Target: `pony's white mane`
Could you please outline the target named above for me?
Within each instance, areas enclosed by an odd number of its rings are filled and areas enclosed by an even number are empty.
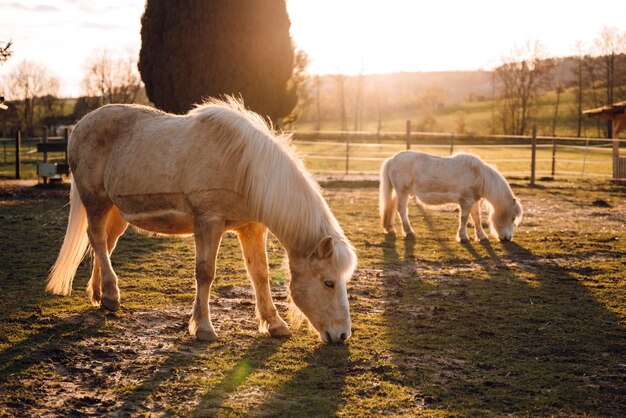
[[[245,199],[255,218],[265,223],[286,246],[311,254],[324,236],[333,236],[335,245],[334,258],[334,265],[345,279],[351,276],[356,264],[355,252],[321,194],[319,186],[306,169],[294,150],[290,145],[291,136],[284,134],[275,135],[266,121],[259,115],[244,108],[243,102],[228,96],[223,100],[213,99],[199,105],[188,113],[189,117],[210,122],[212,126],[220,128],[218,142],[224,146],[225,152],[224,161],[235,162],[236,189]]]
[[[505,199],[509,200],[515,197],[508,183],[502,174],[493,166],[483,161],[481,158],[474,154],[468,153],[459,153],[454,155],[454,158],[462,160],[469,166],[474,168],[479,171],[480,171],[482,180],[482,188],[481,186],[483,196],[490,202],[497,204]]]

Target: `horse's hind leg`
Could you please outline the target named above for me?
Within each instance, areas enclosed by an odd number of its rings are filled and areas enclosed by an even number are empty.
[[[248,274],[255,290],[256,306],[257,315],[259,320],[259,330],[262,332],[269,332],[272,337],[287,337],[291,335],[287,325],[284,320],[280,317],[272,300],[269,285],[269,274],[266,251],[266,246],[267,230],[264,225],[256,223],[251,223],[237,230]]]
[[[482,226],[481,220],[480,209],[480,199],[472,207],[470,213],[474,224],[475,232],[475,236],[476,240],[487,240],[488,237],[484,230]]]
[[[459,228],[456,239],[461,242],[469,242],[469,237],[467,233],[467,224],[471,207],[472,207],[472,204],[461,203],[460,205]]]
[[[115,206],[109,212],[106,224],[107,242],[107,250],[110,258],[119,238],[124,232],[126,229],[128,224],[122,217],[119,211]],[[100,305],[102,297],[102,280],[100,264],[97,257],[94,257],[93,264],[92,274],[87,287],[87,291],[93,304],[96,306]]]
[[[191,335],[195,335],[198,340],[209,341],[214,341],[218,338],[211,322],[209,300],[211,284],[215,277],[216,265],[216,259],[222,235],[224,231],[224,222],[210,219],[206,220],[196,219],[194,231],[196,258],[196,269],[195,273],[196,279],[196,293],[192,313],[189,324],[189,331]]]
[[[117,277],[113,270],[110,260],[109,253],[109,232],[108,221],[114,206],[110,201],[92,201],[86,200],[85,204],[88,220],[88,236],[96,258],[94,265],[98,265],[100,272],[100,276],[92,277],[91,289],[96,289],[97,282],[100,278],[102,293],[100,299],[101,306],[107,309],[115,311],[120,308],[120,302],[119,289],[117,285]],[[99,297],[96,291],[95,297]],[[117,240],[118,235],[113,241]]]
[[[409,198],[408,193],[404,192],[397,192],[397,210],[401,218],[404,231],[407,238],[415,237],[415,233],[411,226],[409,222],[408,213],[408,202]]]

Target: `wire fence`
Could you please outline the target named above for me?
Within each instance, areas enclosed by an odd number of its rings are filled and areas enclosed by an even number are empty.
[[[538,136],[519,136],[491,135],[486,136],[462,135],[448,133],[396,132],[387,133],[322,131],[318,132],[297,132],[293,133],[293,143],[304,158],[307,168],[318,175],[341,174],[377,175],[382,162],[396,153],[408,149],[441,156],[450,155],[459,152],[469,152],[477,155],[487,162],[497,167],[505,176],[527,178],[588,178],[615,179],[613,168],[614,140],[603,138],[550,137]],[[626,146],[626,140],[617,140],[622,147]]]
[[[469,152],[477,155],[487,162],[496,166],[505,176],[524,178],[590,178],[626,180],[626,173],[616,175],[613,168],[616,142],[618,151],[626,147],[626,139],[559,137],[490,135],[484,136],[443,133],[403,132],[351,132],[331,131],[305,132],[295,131],[293,135],[293,143],[303,158],[308,169],[317,175],[376,175],[382,162],[396,153],[408,149],[443,156],[459,152]],[[42,154],[37,151],[37,144],[41,143],[43,138],[21,138],[19,154],[16,154],[17,138],[0,138],[0,178],[16,178],[16,155],[18,155],[21,178],[37,178],[37,161],[43,161]],[[65,152],[48,152],[47,157],[50,162],[62,162],[65,157]],[[64,137],[49,137],[46,141],[63,141]]]

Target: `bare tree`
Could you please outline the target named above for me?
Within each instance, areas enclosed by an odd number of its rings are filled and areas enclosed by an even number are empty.
[[[576,65],[573,70],[575,79],[576,106],[574,111],[577,123],[576,132],[577,132],[576,136],[581,138],[583,118],[582,112],[583,108],[583,93],[584,89],[583,78],[583,73],[585,56],[582,44],[579,40],[575,45],[575,49],[576,53],[575,57],[576,61]]]
[[[537,99],[543,88],[547,86],[550,80],[554,62],[548,59],[545,48],[540,42],[528,42],[522,47],[514,47],[510,56],[502,58],[503,64],[496,68],[495,73],[500,93],[501,107],[501,120],[504,133],[524,135],[526,133],[535,108]]]
[[[48,96],[58,97],[59,86],[59,82],[58,78],[50,74],[49,70],[42,64],[32,61],[24,60],[15,66],[11,72],[6,76],[5,83],[5,89],[9,100],[15,102],[22,127],[33,133],[37,119],[43,108],[41,106],[43,97]]]
[[[354,131],[358,131],[362,130],[363,119],[364,83],[363,70],[362,68],[359,74],[356,79],[355,105],[354,110]]]
[[[316,104],[316,117],[315,130],[320,132],[321,126],[321,95],[320,97],[321,82],[319,74],[314,77],[315,92],[316,98],[315,100]]]
[[[340,107],[341,127],[341,131],[347,131],[346,107],[345,94],[346,96],[345,86],[347,79],[346,75],[339,73],[335,75],[334,74],[333,78],[337,85],[340,101],[339,105]]]
[[[9,59],[12,54],[12,50],[11,49],[12,45],[12,41],[9,41],[4,43],[0,42],[0,64],[4,63],[5,62]]]
[[[84,89],[87,96],[97,96],[101,97],[103,104],[118,103],[134,103],[138,93],[142,87],[142,83],[137,68],[137,55],[130,50],[125,53],[120,55],[115,55],[111,50],[105,49],[100,50],[95,50],[91,56],[87,59],[85,67],[86,73],[83,83]]]
[[[380,135],[382,129],[383,107],[381,101],[381,94],[378,79],[374,79],[375,95],[376,110],[377,124],[377,135]]]
[[[564,87],[560,80],[559,80],[556,85],[555,89],[556,93],[556,99],[554,107],[554,111],[552,121],[551,136],[556,136],[556,130],[559,112],[559,109],[561,96],[564,91]]]
[[[616,90],[623,88],[626,76],[626,69],[623,64],[624,59],[623,54],[626,53],[626,33],[620,33],[616,28],[604,27],[599,35],[595,40],[595,46],[600,58],[600,64],[604,77],[603,81],[605,93],[605,104],[610,104],[616,101]],[[607,123],[607,137],[612,137],[612,126],[610,122]],[[623,97],[623,93],[620,89],[619,96]]]
[[[292,76],[288,83],[287,87],[288,91],[295,91],[297,95],[297,103],[288,116],[278,120],[278,124],[282,122],[285,126],[289,126],[293,127],[293,125],[311,105],[313,100],[311,96],[309,81],[310,77],[307,71],[310,63],[310,59],[307,53],[300,49],[296,49],[294,57],[295,63]]]

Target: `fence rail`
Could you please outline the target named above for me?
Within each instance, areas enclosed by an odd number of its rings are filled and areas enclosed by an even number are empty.
[[[613,161],[612,148],[615,141],[623,148],[626,146],[626,139],[589,138],[507,135],[477,135],[444,133],[406,132],[353,132],[331,131],[305,132],[296,131],[292,133],[293,143],[303,156],[307,167],[316,174],[349,174],[376,175],[383,160],[404,149],[412,149],[442,156],[461,151],[477,154],[488,163],[495,164],[504,175],[516,177],[529,177],[534,184],[535,176],[557,178],[600,178],[617,180],[613,175],[612,167]]]
[[[461,151],[477,154],[488,163],[495,164],[504,175],[516,177],[529,177],[533,183],[535,176],[545,177],[620,179],[615,177],[612,169],[613,165],[612,148],[616,141],[622,148],[626,148],[626,139],[560,137],[505,135],[478,135],[443,133],[408,132],[353,132],[331,131],[307,132],[295,131],[292,135],[293,144],[303,156],[307,167],[316,174],[349,174],[376,175],[383,160],[407,148],[442,156]],[[19,175],[19,165],[23,166],[25,177],[35,177],[36,160],[40,157],[36,154],[38,143],[60,141],[67,137],[44,137],[21,138],[21,148],[19,154],[15,153],[16,138],[0,138],[2,146],[0,158],[0,177],[9,178]],[[64,157],[64,152],[49,152],[50,161],[61,161]]]

